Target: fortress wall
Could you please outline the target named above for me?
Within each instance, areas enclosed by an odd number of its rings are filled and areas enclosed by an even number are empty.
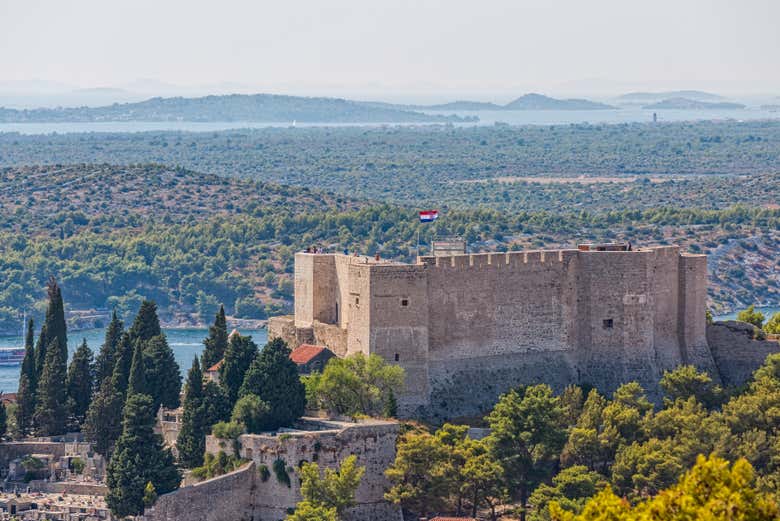
[[[365,424],[353,424],[347,427],[335,425],[329,430],[294,431],[275,435],[243,435],[239,437],[241,457],[251,460],[255,466],[255,484],[251,500],[254,507],[255,519],[273,521],[286,518],[288,508],[292,508],[301,500],[299,468],[302,463],[316,461],[321,468],[337,468],[346,457],[355,454],[358,465],[366,467],[366,471],[356,492],[357,507],[350,512],[351,519],[371,519],[400,521],[400,509],[390,506],[384,501],[383,494],[389,483],[384,476],[384,471],[395,459],[395,445],[399,427],[396,422],[373,422]],[[272,466],[277,459],[283,460],[290,482],[289,486],[278,479]],[[218,452],[219,447],[217,440],[210,435],[207,439],[207,452]],[[259,472],[263,466],[268,470],[269,476],[264,482]]]
[[[681,331],[680,338],[680,344],[685,361],[707,371],[713,378],[717,378],[717,369],[707,342],[706,329],[707,265],[707,258],[703,255],[682,255],[680,259],[679,279],[680,287],[680,303],[678,313],[678,319]]]
[[[566,325],[575,312],[575,303],[571,297],[568,267],[573,256],[541,251],[500,254],[480,254],[437,259],[436,266],[428,266],[429,336],[429,357],[431,361],[477,358],[523,352],[567,350],[573,347],[570,342],[570,332]]]
[[[727,321],[723,322],[716,322],[706,326],[706,334],[712,355],[717,365],[719,376],[724,386],[741,386],[749,381],[754,371],[763,364],[768,355],[780,352],[780,342],[754,339],[756,328],[750,324],[736,321]]]
[[[314,319],[314,256],[308,254],[296,253],[294,265],[294,314],[296,327],[310,327]]]
[[[581,383],[587,383],[595,386],[603,392],[609,393],[622,383],[637,379],[644,387],[657,386],[656,352],[654,347],[653,328],[654,301],[652,297],[649,273],[653,268],[654,254],[650,252],[580,252],[582,305],[588,308],[582,312],[580,327],[588,328],[587,335],[588,343],[580,346]]]
[[[250,463],[237,470],[190,486],[183,487],[173,492],[159,496],[153,507],[146,510],[143,516],[138,517],[139,521],[257,521],[258,517],[254,514],[252,496],[256,481],[259,481],[254,463]]]
[[[427,402],[429,393],[428,380],[428,316],[429,306],[427,290],[427,274],[424,267],[411,265],[378,265],[372,267],[370,271],[371,282],[370,291],[370,338],[371,352],[383,357],[389,362],[398,364],[406,370],[405,392],[399,398],[399,407],[403,410]]]
[[[326,324],[316,321],[313,324],[313,331],[314,337],[311,343],[318,345],[324,345],[337,355],[342,357],[347,354],[347,331],[339,326],[332,324]]]
[[[482,415],[490,410],[500,395],[517,386],[544,383],[551,385],[558,392],[562,392],[566,385],[577,382],[576,366],[573,352],[569,351],[540,351],[513,353],[475,358],[430,361],[429,374],[431,384],[430,403],[417,409],[414,415],[436,421],[444,421],[458,417]]]
[[[370,329],[370,307],[371,298],[370,289],[371,285],[369,265],[351,264],[348,268],[348,281],[347,302],[344,307],[348,315],[347,336],[347,354],[359,353],[369,354],[370,341],[369,337]]]
[[[353,258],[344,256],[334,256],[335,266],[335,284],[333,297],[336,303],[336,318],[335,323],[344,330],[348,328],[349,314],[348,310],[349,298],[349,268],[351,263],[354,262]]]
[[[653,327],[655,347],[659,357],[659,364],[667,369],[682,363],[683,357],[679,344],[680,332],[678,323],[680,298],[679,269],[680,261],[679,248],[675,246],[655,248],[651,250],[654,255],[652,270],[650,274],[650,291],[654,304],[654,323]]]

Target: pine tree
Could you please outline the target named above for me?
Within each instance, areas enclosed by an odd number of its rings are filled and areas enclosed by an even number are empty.
[[[148,393],[153,399],[154,405],[157,409],[161,405],[169,409],[180,407],[181,378],[180,369],[175,359],[174,353],[169,346],[165,335],[157,335],[144,344],[144,361],[146,373],[146,382]]]
[[[136,341],[133,354],[130,372],[128,379],[127,395],[140,394],[149,394],[148,389],[144,356],[143,351],[143,342]]]
[[[46,359],[46,354],[49,347],[53,344],[58,351],[58,356],[61,358],[63,365],[67,366],[68,353],[67,342],[67,330],[64,313],[64,306],[60,288],[57,284],[55,279],[51,277],[48,282],[47,286],[48,300],[48,305],[44,321],[36,349],[36,366],[37,380],[40,381]]]
[[[205,348],[202,354],[201,361],[204,372],[224,358],[228,343],[228,336],[224,306],[221,306],[214,323],[209,329],[209,335],[204,341]]]
[[[205,449],[205,439],[208,427],[205,423],[206,408],[204,402],[203,377],[197,355],[189,372],[185,386],[185,393],[183,405],[183,417],[182,426],[176,444],[178,451],[179,461],[184,467],[193,468],[203,465],[203,457]]]
[[[37,390],[37,403],[33,419],[36,432],[39,436],[51,436],[63,434],[66,430],[67,409],[66,404],[66,365],[60,355],[60,349],[55,337],[46,348],[46,357]]]
[[[139,340],[143,342],[147,341],[154,337],[158,336],[162,333],[157,312],[157,307],[155,302],[148,300],[144,300],[141,305],[132,325],[129,330],[129,334],[133,343]]]
[[[131,368],[134,348],[128,332],[125,332],[120,339],[113,372],[111,378],[111,384],[113,389],[124,395],[126,395]]]
[[[92,397],[93,387],[93,354],[87,345],[86,339],[84,339],[81,345],[75,352],[68,369],[66,381],[67,397],[67,401],[70,411],[70,415],[75,421],[77,425],[82,425]]]
[[[244,380],[246,372],[258,353],[257,345],[253,342],[249,336],[242,336],[238,334],[234,334],[230,338],[224,357],[224,362],[220,369],[220,383],[223,387],[228,397],[230,408],[234,405],[238,397],[239,390]]]
[[[290,358],[290,350],[284,341],[278,338],[269,342],[251,364],[246,373],[244,381],[240,389],[240,395],[255,394],[270,406],[270,412],[265,416],[263,424],[258,428],[266,430],[274,430],[280,427],[288,426],[303,415],[306,403],[305,388],[299,377],[297,366]]]
[[[89,407],[84,424],[84,431],[87,439],[98,453],[105,457],[110,455],[114,445],[122,432],[122,413],[124,402],[123,393],[116,389],[111,379],[104,380]]]
[[[22,363],[18,390],[17,395],[17,406],[15,411],[16,427],[19,435],[22,436],[28,435],[31,429],[36,400],[35,391],[37,382],[34,341],[34,326],[33,319],[29,319],[27,326],[27,331],[25,341],[25,355]]]
[[[134,394],[128,397],[125,408],[122,434],[118,440],[107,470],[107,484],[109,491],[106,497],[106,502],[114,516],[123,517],[142,514],[144,510],[144,499],[147,483],[151,483],[156,494],[166,494],[178,488],[181,480],[181,475],[176,467],[170,450],[163,448],[161,436],[154,434],[155,414],[151,397],[143,394]]]
[[[123,333],[123,323],[118,317],[114,309],[111,321],[106,330],[105,339],[95,360],[95,379],[98,389],[104,380],[112,376],[119,348]]]

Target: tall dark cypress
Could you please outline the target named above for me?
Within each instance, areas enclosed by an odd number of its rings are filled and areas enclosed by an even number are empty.
[[[34,341],[34,324],[32,318],[28,320],[25,341],[25,355],[22,363],[17,396],[17,407],[15,411],[15,416],[18,434],[24,436],[30,433],[36,401],[36,388],[37,380]]]
[[[181,475],[176,467],[170,450],[163,447],[161,436],[154,433],[155,415],[151,398],[143,394],[134,394],[128,397],[124,410],[123,429],[107,469],[106,483],[109,491],[106,497],[107,504],[114,516],[121,518],[126,516],[143,514],[144,508],[144,490],[147,483],[151,482],[156,492],[161,495],[173,491],[179,487]]]
[[[202,354],[201,362],[203,371],[206,371],[221,360],[224,357],[228,342],[228,336],[225,312],[222,305],[216,316],[214,324],[209,329],[209,335],[204,341],[205,348]]]
[[[185,468],[194,468],[202,465],[205,448],[205,440],[207,432],[206,419],[206,411],[204,405],[203,374],[196,356],[189,372],[185,386],[185,394],[183,404],[183,411],[182,426],[176,444],[178,452],[179,461]]]
[[[85,432],[86,438],[97,452],[105,457],[109,456],[115,443],[122,431],[122,414],[124,402],[124,395],[113,386],[113,379],[106,379],[102,383],[90,405],[86,415],[83,430]]]
[[[158,336],[162,333],[157,312],[157,307],[155,302],[148,300],[144,300],[141,305],[132,325],[128,332],[133,343],[139,340],[143,342],[147,341],[154,337]]]
[[[95,375],[96,387],[99,388],[104,380],[112,376],[123,331],[123,323],[118,317],[116,311],[114,311],[110,322],[106,330],[105,339],[97,356],[95,362]]]
[[[126,331],[121,337],[118,348],[114,368],[111,379],[111,385],[115,391],[119,392],[122,396],[126,395],[133,356],[133,345],[129,335]]]
[[[147,390],[146,370],[144,360],[142,342],[137,341],[134,348],[130,372],[128,380],[127,395],[130,396],[134,394],[150,394]]]
[[[33,422],[36,434],[40,436],[54,436],[66,433],[67,408],[66,403],[66,365],[60,354],[56,338],[53,338],[46,350],[46,358],[37,389],[37,402]]]
[[[94,373],[93,368],[93,353],[89,348],[85,338],[81,345],[75,352],[68,369],[66,384],[67,394],[67,399],[70,415],[74,422],[76,427],[80,426],[84,421],[92,397]]]
[[[245,375],[252,362],[258,354],[258,347],[252,340],[250,336],[244,336],[237,334],[231,336],[224,358],[224,362],[220,368],[220,385],[225,389],[231,408],[235,403],[238,398],[239,390],[244,380]]]
[[[62,363],[67,366],[68,353],[67,342],[67,330],[64,312],[64,306],[61,291],[54,277],[51,277],[47,284],[48,304],[44,323],[42,327],[36,350],[36,370],[40,381],[46,358],[46,352],[51,345],[54,345],[57,350]]]
[[[159,335],[146,342],[144,346],[144,360],[146,375],[146,385],[147,393],[152,397],[155,410],[161,405],[172,410],[180,406],[181,379],[180,370],[173,353],[167,342],[165,335]]]

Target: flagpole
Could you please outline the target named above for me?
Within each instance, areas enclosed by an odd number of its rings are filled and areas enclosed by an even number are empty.
[[[418,222],[417,239],[417,245],[416,249],[417,259],[419,262],[420,252],[420,226]]]

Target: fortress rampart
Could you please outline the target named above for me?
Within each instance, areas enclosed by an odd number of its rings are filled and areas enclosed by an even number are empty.
[[[676,245],[625,251],[562,250],[472,254],[421,258],[413,265],[335,254],[295,254],[295,317],[276,317],[269,322],[269,336],[283,338],[294,347],[303,342],[325,344],[341,357],[355,352],[375,353],[405,368],[407,375],[406,389],[400,403],[403,414],[443,418],[478,413],[493,404],[498,395],[515,385],[546,382],[559,389],[570,383],[590,384],[607,393],[626,381],[637,380],[658,399],[658,381],[665,370],[686,362],[718,375],[706,338],[706,256],[681,253]]]

